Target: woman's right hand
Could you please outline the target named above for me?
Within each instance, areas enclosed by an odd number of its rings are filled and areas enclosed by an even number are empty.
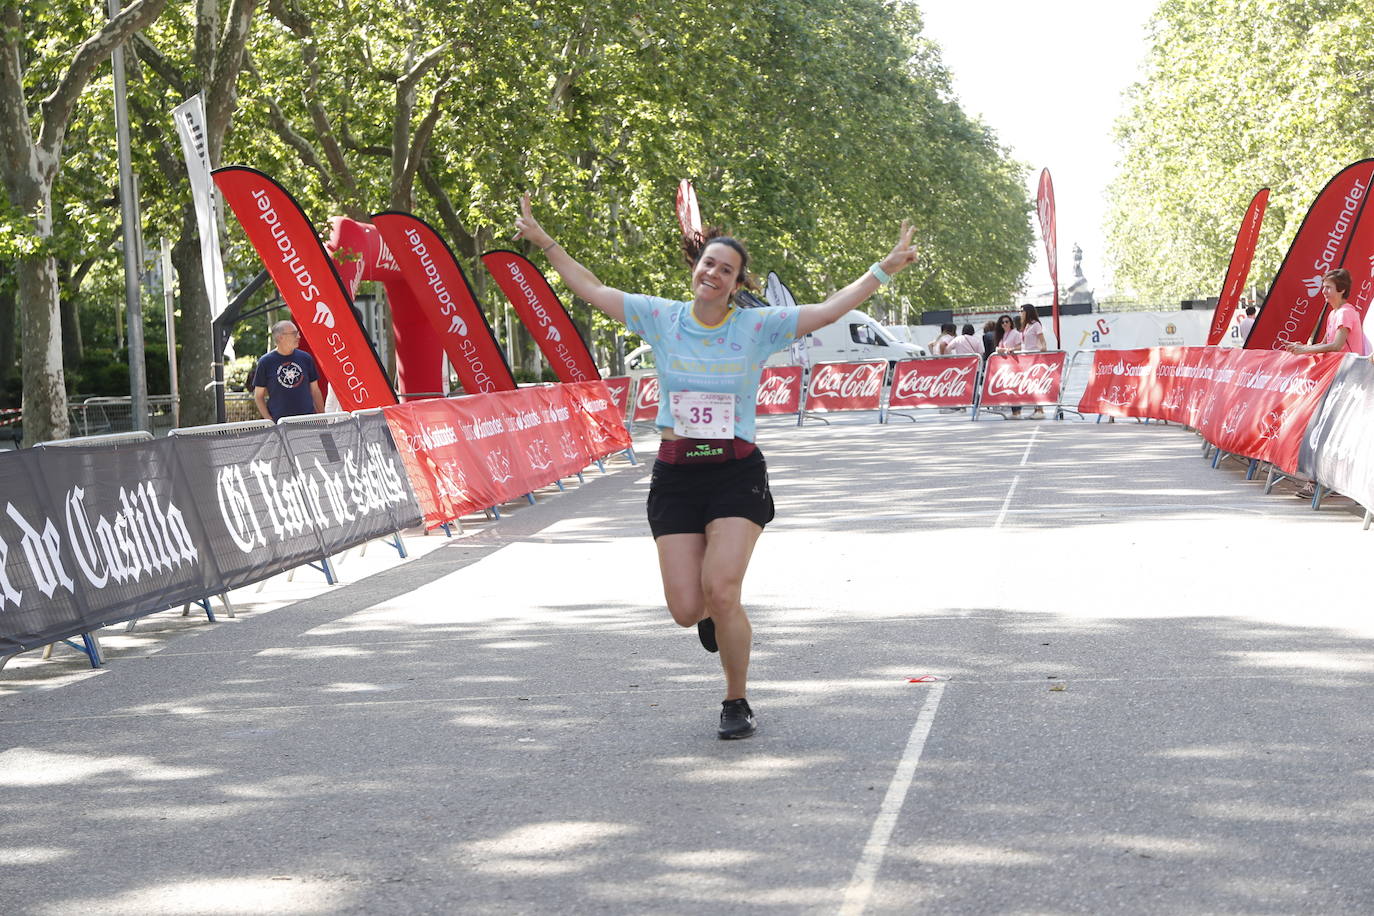
[[[517,230],[516,239],[523,238],[543,250],[552,246],[554,240],[542,227],[532,214],[530,199],[528,194],[521,195],[520,214],[514,222]]]

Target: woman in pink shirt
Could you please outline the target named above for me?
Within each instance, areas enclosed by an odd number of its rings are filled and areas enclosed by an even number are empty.
[[[1330,310],[1324,330],[1322,342],[1317,344],[1301,344],[1292,341],[1283,347],[1293,354],[1309,354],[1335,352],[1365,355],[1365,342],[1362,329],[1362,319],[1357,309],[1347,301],[1352,285],[1351,275],[1346,269],[1339,268],[1330,271],[1324,275],[1321,289]],[[1293,494],[1301,499],[1313,499],[1315,495],[1315,483],[1309,482]]]
[[[1033,304],[1027,303],[1022,306],[1022,333],[1021,352],[1042,352],[1047,350],[1047,346],[1042,325],[1036,308]]]
[[[1036,307],[1031,303],[1027,303],[1022,306],[1022,331],[1021,352],[1044,352],[1047,347],[1042,325],[1040,321]],[[1043,419],[1045,415],[1043,408],[1037,407],[1031,415],[1031,419]]]
[[[1322,342],[1318,344],[1287,343],[1284,349],[1296,354],[1309,354],[1329,352],[1348,352],[1363,356],[1366,352],[1362,326],[1362,319],[1357,309],[1347,302],[1352,284],[1350,272],[1340,267],[1324,274],[1321,290],[1330,310],[1324,330]]]
[[[1005,355],[1018,352],[1022,343],[1022,334],[1016,327],[1013,317],[1005,314],[999,317],[995,333],[995,351],[999,354]]]
[[[974,336],[975,332],[973,325],[967,323],[963,325],[961,334],[953,339],[949,345],[946,352],[951,355],[973,355],[982,356],[983,352],[981,344]]]
[[[1005,314],[999,317],[995,333],[995,352],[1000,355],[1010,355],[1019,351],[1023,340],[1021,331],[1016,328],[1015,320],[1009,315]],[[1017,419],[1021,418],[1021,407],[1011,407],[1010,412],[1010,418]]]

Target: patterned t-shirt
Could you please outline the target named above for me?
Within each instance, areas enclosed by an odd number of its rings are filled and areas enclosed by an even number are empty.
[[[796,336],[800,307],[732,308],[722,323],[709,328],[694,317],[690,303],[630,293],[623,297],[627,326],[653,346],[659,379],[660,403],[656,425],[672,428],[671,393],[690,391],[733,393],[735,437],[754,442],[757,392],[764,360],[772,353],[790,346]]]

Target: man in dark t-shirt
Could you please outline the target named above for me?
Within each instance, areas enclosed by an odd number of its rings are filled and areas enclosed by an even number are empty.
[[[311,354],[298,349],[299,335],[297,327],[289,319],[273,324],[272,332],[276,347],[259,359],[255,368],[253,384],[254,398],[261,416],[274,421],[283,417],[317,413],[323,410],[324,399],[318,383],[318,372]]]

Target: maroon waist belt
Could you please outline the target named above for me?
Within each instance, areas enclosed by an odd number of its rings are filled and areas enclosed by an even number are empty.
[[[684,439],[661,440],[657,458],[667,464],[679,465],[688,464],[721,463],[747,457],[756,450],[754,443],[739,438],[729,439]]]

